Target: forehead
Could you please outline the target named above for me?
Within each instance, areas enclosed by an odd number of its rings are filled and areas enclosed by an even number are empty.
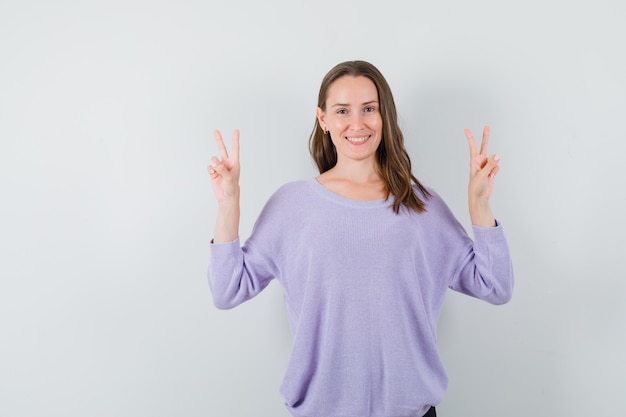
[[[327,100],[328,104],[341,103],[350,104],[355,103],[359,104],[372,101],[378,101],[378,92],[373,82],[368,78],[364,76],[351,76],[347,75],[337,79],[330,85],[327,94]]]

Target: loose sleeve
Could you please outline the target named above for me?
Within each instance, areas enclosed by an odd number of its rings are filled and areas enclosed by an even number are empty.
[[[208,279],[215,306],[221,309],[230,309],[258,295],[278,275],[277,258],[281,252],[281,237],[284,233],[285,224],[284,219],[284,212],[289,209],[285,202],[284,192],[277,192],[268,200],[255,224],[250,236],[242,246],[239,238],[227,243],[216,244],[212,243],[210,247],[211,253],[208,271]]]
[[[258,256],[248,253],[245,247],[240,247],[240,239],[225,243],[211,245],[211,251],[210,264],[208,270],[208,279],[215,306],[220,309],[228,309],[233,308],[259,294],[273,279],[273,273]]]
[[[497,223],[496,227],[486,228],[473,226],[474,241],[466,247],[461,259],[450,288],[454,290],[480,299],[496,305],[507,303],[511,299],[514,285],[514,277],[511,259],[507,242],[501,225]]]

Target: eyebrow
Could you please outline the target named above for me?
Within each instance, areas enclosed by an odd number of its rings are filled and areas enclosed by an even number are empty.
[[[350,104],[338,103],[331,106],[332,107],[350,107]],[[373,100],[369,101],[361,104],[363,105],[378,104],[378,100]]]

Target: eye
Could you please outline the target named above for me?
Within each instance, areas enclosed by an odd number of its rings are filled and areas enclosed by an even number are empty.
[[[337,114],[347,114],[347,109],[343,108],[337,110]]]
[[[376,108],[372,106],[369,106],[365,107],[364,111],[367,113],[375,112],[376,110]]]

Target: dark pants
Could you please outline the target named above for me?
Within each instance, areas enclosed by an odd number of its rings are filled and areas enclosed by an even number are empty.
[[[436,412],[435,407],[431,407],[429,410],[423,417],[436,417]]]

